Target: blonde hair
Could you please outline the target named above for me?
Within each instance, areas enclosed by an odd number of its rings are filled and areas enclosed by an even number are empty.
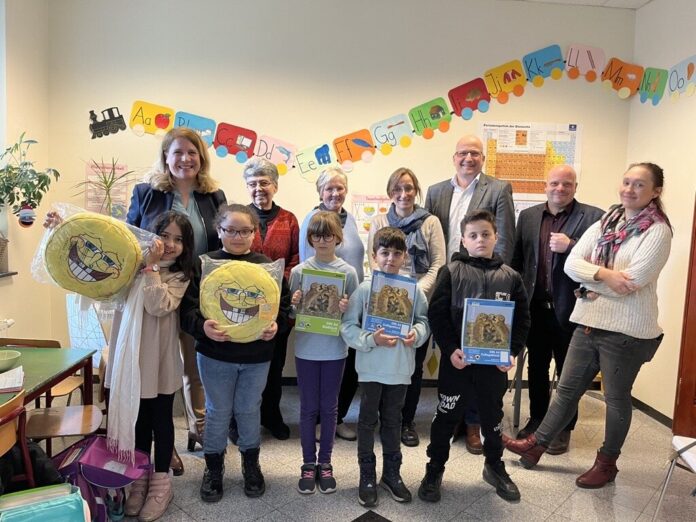
[[[218,184],[209,174],[210,160],[207,149],[207,145],[203,141],[198,133],[191,129],[186,127],[174,127],[167,133],[162,140],[159,157],[153,169],[146,175],[145,181],[150,184],[152,188],[166,192],[172,192],[176,188],[173,182],[171,173],[166,163],[166,159],[168,151],[174,141],[179,138],[187,139],[196,148],[200,158],[200,169],[196,177],[197,191],[203,193],[210,193],[218,190]]]

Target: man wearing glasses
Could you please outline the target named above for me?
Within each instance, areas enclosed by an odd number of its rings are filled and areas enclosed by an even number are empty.
[[[512,188],[509,183],[484,174],[482,170],[485,159],[483,143],[477,136],[467,135],[458,141],[452,158],[456,173],[452,178],[435,184],[428,189],[425,202],[425,208],[440,219],[447,244],[447,260],[451,259],[452,255],[460,250],[461,240],[460,222],[468,212],[475,209],[486,209],[495,215],[498,238],[494,252],[502,257],[503,261],[509,265],[512,259],[515,230],[515,221]],[[468,404],[464,417],[466,425],[466,447],[469,452],[475,454],[484,453],[480,437],[480,421],[474,404]],[[461,423],[454,436],[460,431]]]

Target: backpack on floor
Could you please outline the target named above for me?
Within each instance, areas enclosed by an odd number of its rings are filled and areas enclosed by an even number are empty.
[[[101,522],[121,520],[124,516],[123,511],[125,496],[125,487],[149,472],[150,466],[150,456],[136,449],[134,463],[120,461],[114,453],[108,450],[104,436],[92,436],[77,442],[53,458],[54,464],[66,481],[78,487],[90,509],[92,522]]]

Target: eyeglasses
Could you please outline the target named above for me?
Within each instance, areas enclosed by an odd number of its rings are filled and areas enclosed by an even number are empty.
[[[221,231],[227,236],[232,238],[236,237],[240,237],[245,239],[249,238],[256,231],[252,229],[243,229],[239,230],[231,229],[227,229],[221,226],[220,225],[219,230]]]
[[[336,235],[332,234],[328,233],[329,234],[311,234],[310,236],[313,242],[319,242],[322,240],[327,243],[333,241]]]
[[[475,159],[479,158],[482,154],[480,151],[472,150],[465,150],[461,151],[457,151],[455,152],[455,156],[462,159],[467,157],[467,155],[471,155],[472,158]]]
[[[345,192],[346,192],[346,187],[342,186],[327,186],[322,189],[322,191],[328,193],[332,193],[341,194]]]
[[[412,194],[416,191],[415,186],[411,185],[404,185],[402,186],[396,186],[396,187],[392,189],[391,194],[393,195],[397,195],[401,193],[408,194]]]
[[[251,189],[259,187],[264,189],[269,187],[272,183],[271,181],[267,180],[258,180],[256,181],[250,181],[246,183],[247,188]]]

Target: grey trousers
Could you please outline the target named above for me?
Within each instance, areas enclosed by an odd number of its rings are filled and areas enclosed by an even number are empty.
[[[600,451],[609,456],[618,456],[629,430],[632,414],[631,390],[641,366],[652,359],[662,340],[663,334],[653,339],[640,339],[616,332],[595,329],[579,325],[574,332],[568,351],[556,393],[542,422],[536,432],[537,441],[547,447],[554,438],[568,423],[577,412],[578,402],[600,370],[602,374],[606,406],[605,439]]]

